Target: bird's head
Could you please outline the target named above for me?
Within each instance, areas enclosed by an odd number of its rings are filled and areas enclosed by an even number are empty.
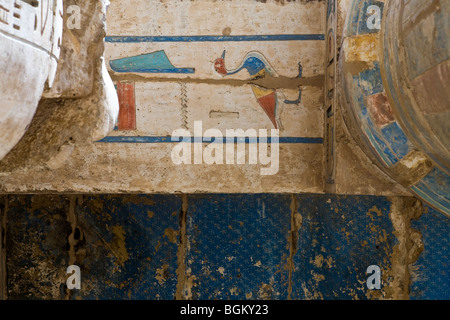
[[[222,55],[220,58],[216,59],[214,63],[214,67],[216,72],[222,75],[226,75],[227,73],[227,71],[225,65],[225,50],[224,50]]]

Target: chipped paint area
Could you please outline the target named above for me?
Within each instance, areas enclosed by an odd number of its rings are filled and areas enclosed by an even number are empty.
[[[164,285],[169,275],[169,266],[168,264],[164,264],[161,268],[156,269],[156,275],[155,277],[160,285]]]
[[[110,250],[117,260],[117,264],[123,266],[125,262],[129,260],[129,255],[126,248],[125,241],[125,232],[123,228],[123,226],[113,226],[112,228],[113,238],[112,242],[107,245]]]
[[[360,35],[350,38],[345,38],[343,44],[343,51],[345,54],[345,58],[346,62],[362,62],[371,63],[379,60],[378,53],[378,44],[379,38],[377,34],[363,34],[365,35]]]

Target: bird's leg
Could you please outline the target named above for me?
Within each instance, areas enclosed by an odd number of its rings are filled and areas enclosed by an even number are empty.
[[[294,104],[299,105],[301,103],[302,93],[302,89],[299,89],[299,95],[297,99],[298,100],[284,100],[284,103],[289,104]]]
[[[303,89],[299,88],[299,94],[297,99],[295,100],[284,100],[284,103],[289,104],[294,104],[299,105],[301,102],[302,94],[302,90]],[[299,72],[297,77],[295,78],[302,78],[302,66],[300,61],[298,64]]]
[[[277,126],[280,132],[284,131],[284,128],[282,124],[281,119],[276,119]]]

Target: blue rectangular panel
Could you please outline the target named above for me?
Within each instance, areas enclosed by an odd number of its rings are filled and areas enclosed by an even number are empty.
[[[380,267],[382,273],[390,268],[390,255],[396,242],[389,216],[390,204],[386,197],[364,196],[308,195],[297,195],[298,212],[301,216],[302,224],[298,232],[297,252],[293,258],[294,266],[292,273],[292,299],[367,299],[372,295],[377,296],[377,290],[369,290],[366,285],[367,277],[366,270],[371,265],[376,265]]]
[[[69,202],[67,198],[56,195],[28,195],[24,196],[8,196],[7,205],[7,234],[6,238],[7,288],[7,297],[11,300],[37,300],[64,299],[66,295],[65,283],[67,278],[66,272],[68,257],[67,237],[71,232],[70,224],[66,221],[66,213],[69,208]]]
[[[181,207],[181,197],[174,195],[105,195],[106,196],[87,196],[77,208],[77,218],[83,237],[80,247],[85,251],[84,258],[77,262],[81,269],[84,289],[73,293],[72,299],[78,296],[85,299],[174,299],[175,295],[177,279],[176,273],[177,263],[177,252],[179,241],[179,215]]]
[[[412,221],[412,227],[421,233],[424,249],[417,261],[412,268],[412,283],[410,287],[410,299],[415,300],[450,300],[450,266],[449,262],[450,254],[450,220],[442,214],[427,206],[427,212],[422,215],[420,219],[416,221]]]
[[[193,280],[193,284],[185,296],[195,299],[287,299],[289,274],[287,265],[289,254],[289,244],[288,240],[290,227],[292,195],[266,194],[260,195],[190,195],[187,219],[188,249],[186,257],[186,269],[190,271],[189,278]]]

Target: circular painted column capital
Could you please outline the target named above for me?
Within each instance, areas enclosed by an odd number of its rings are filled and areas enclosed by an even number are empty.
[[[450,132],[448,127],[450,112],[450,90],[444,89],[450,85],[450,25],[450,2],[445,0],[431,1],[390,1],[354,0],[350,5],[345,24],[340,59],[340,85],[344,119],[348,129],[365,152],[380,168],[395,180],[411,190],[416,196],[450,217],[450,152]]]

